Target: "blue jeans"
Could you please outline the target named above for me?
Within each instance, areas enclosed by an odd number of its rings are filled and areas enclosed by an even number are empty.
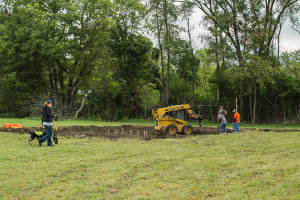
[[[52,139],[51,139],[53,132],[53,126],[46,126],[46,125],[44,126],[47,132],[47,134],[38,140],[42,143],[45,142],[47,139],[47,146],[52,146]]]
[[[226,127],[227,123],[226,122],[222,122],[219,127],[219,134],[223,133],[222,132],[222,129],[224,129],[224,133],[226,133]]]
[[[240,122],[238,123],[234,123],[234,132],[239,132],[239,128]]]

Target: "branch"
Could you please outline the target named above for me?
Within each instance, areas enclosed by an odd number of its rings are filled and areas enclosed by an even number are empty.
[[[138,84],[145,92],[147,96],[154,106],[154,102],[151,97],[147,91],[142,85]]]
[[[295,28],[294,27],[290,25],[291,28],[295,31],[300,34],[300,31]]]
[[[79,110],[76,111],[74,118],[77,118],[79,113],[80,112],[81,112],[84,106],[85,101],[87,97],[87,96],[86,94],[83,98],[81,105],[79,109]]]
[[[284,5],[277,18],[273,29],[268,41],[267,46],[268,47],[269,47],[273,39],[272,39],[274,36],[281,18],[287,8],[289,7],[293,4],[298,2],[298,0],[293,0],[295,1],[289,1]]]

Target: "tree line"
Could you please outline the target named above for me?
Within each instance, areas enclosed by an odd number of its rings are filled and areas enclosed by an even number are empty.
[[[273,106],[293,117],[293,108],[300,116],[300,50],[289,52],[280,52],[280,36],[284,22],[288,21],[293,29],[299,33],[299,17],[300,5],[297,0],[259,0],[255,1],[233,0],[188,0],[182,1],[168,0],[35,0],[5,0],[0,3],[0,115],[8,117],[23,117],[39,115],[43,101],[48,98],[53,98],[56,112],[64,116],[95,117],[107,120],[118,120],[124,118],[137,118],[144,106],[184,104],[233,104],[238,96],[241,115],[250,115],[250,121],[254,123],[263,119],[263,106]],[[205,33],[197,33],[190,21],[196,9],[203,14],[198,20],[206,30]],[[197,49],[194,44],[201,41],[203,48]],[[196,34],[202,38],[192,37]]]

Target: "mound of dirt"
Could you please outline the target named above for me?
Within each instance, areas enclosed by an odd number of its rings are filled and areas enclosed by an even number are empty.
[[[111,139],[114,140],[120,138],[134,138],[148,140],[152,139],[175,138],[181,138],[194,136],[201,135],[209,135],[218,134],[217,127],[204,127],[200,128],[198,127],[194,127],[194,135],[184,135],[182,134],[172,135],[162,132],[155,131],[154,126],[141,126],[123,125],[121,126],[74,126],[58,127],[58,136],[61,136],[69,138],[73,137],[80,138],[98,137]],[[31,131],[44,131],[44,128],[36,128],[33,127],[29,128],[12,129],[6,128],[0,128],[0,132],[10,132],[20,134],[25,134]],[[286,132],[286,131],[293,132],[300,132],[300,130],[275,129],[274,129],[258,129],[259,131],[264,131]],[[240,132],[248,132],[256,130],[257,132],[257,129],[245,129],[241,129]],[[232,133],[232,129],[227,127],[227,133]]]
[[[172,135],[155,131],[154,126],[141,126],[123,125],[121,126],[76,126],[58,127],[58,136],[71,137],[83,138],[90,137],[99,137],[111,139],[126,138],[136,138],[150,140],[148,139],[167,138],[180,138],[193,136],[198,135],[208,135],[217,134],[217,128],[205,127],[200,128],[195,126],[195,131],[193,135],[184,135],[182,134]],[[19,134],[24,134],[30,131],[45,131],[41,128],[36,128],[30,127],[32,128],[10,129],[4,128],[0,128],[0,132],[11,132]],[[232,132],[229,128],[227,132]]]

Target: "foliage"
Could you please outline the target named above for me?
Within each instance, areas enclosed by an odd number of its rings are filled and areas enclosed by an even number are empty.
[[[48,98],[54,100],[54,111],[64,117],[73,116],[83,102],[83,108],[78,117],[100,118],[107,121],[137,118],[144,112],[145,105],[149,111],[152,106],[182,104],[224,104],[233,105],[238,97],[242,119],[250,119],[253,123],[267,117],[262,107],[270,106],[277,107],[280,114],[291,113],[291,109],[300,115],[299,98],[299,78],[300,74],[299,51],[280,53],[280,36],[283,23],[289,18],[294,29],[298,30],[299,20],[299,3],[295,0],[242,1],[238,0],[171,1],[147,0],[76,0],[72,1],[54,0],[23,0],[13,1],[5,0],[0,2],[0,111],[2,116],[19,117],[39,115],[43,102]],[[190,20],[194,9],[200,9],[205,15],[198,19],[208,31],[202,38],[204,47],[200,49],[194,49],[191,35],[192,27]],[[84,102],[82,96],[87,96]]]

